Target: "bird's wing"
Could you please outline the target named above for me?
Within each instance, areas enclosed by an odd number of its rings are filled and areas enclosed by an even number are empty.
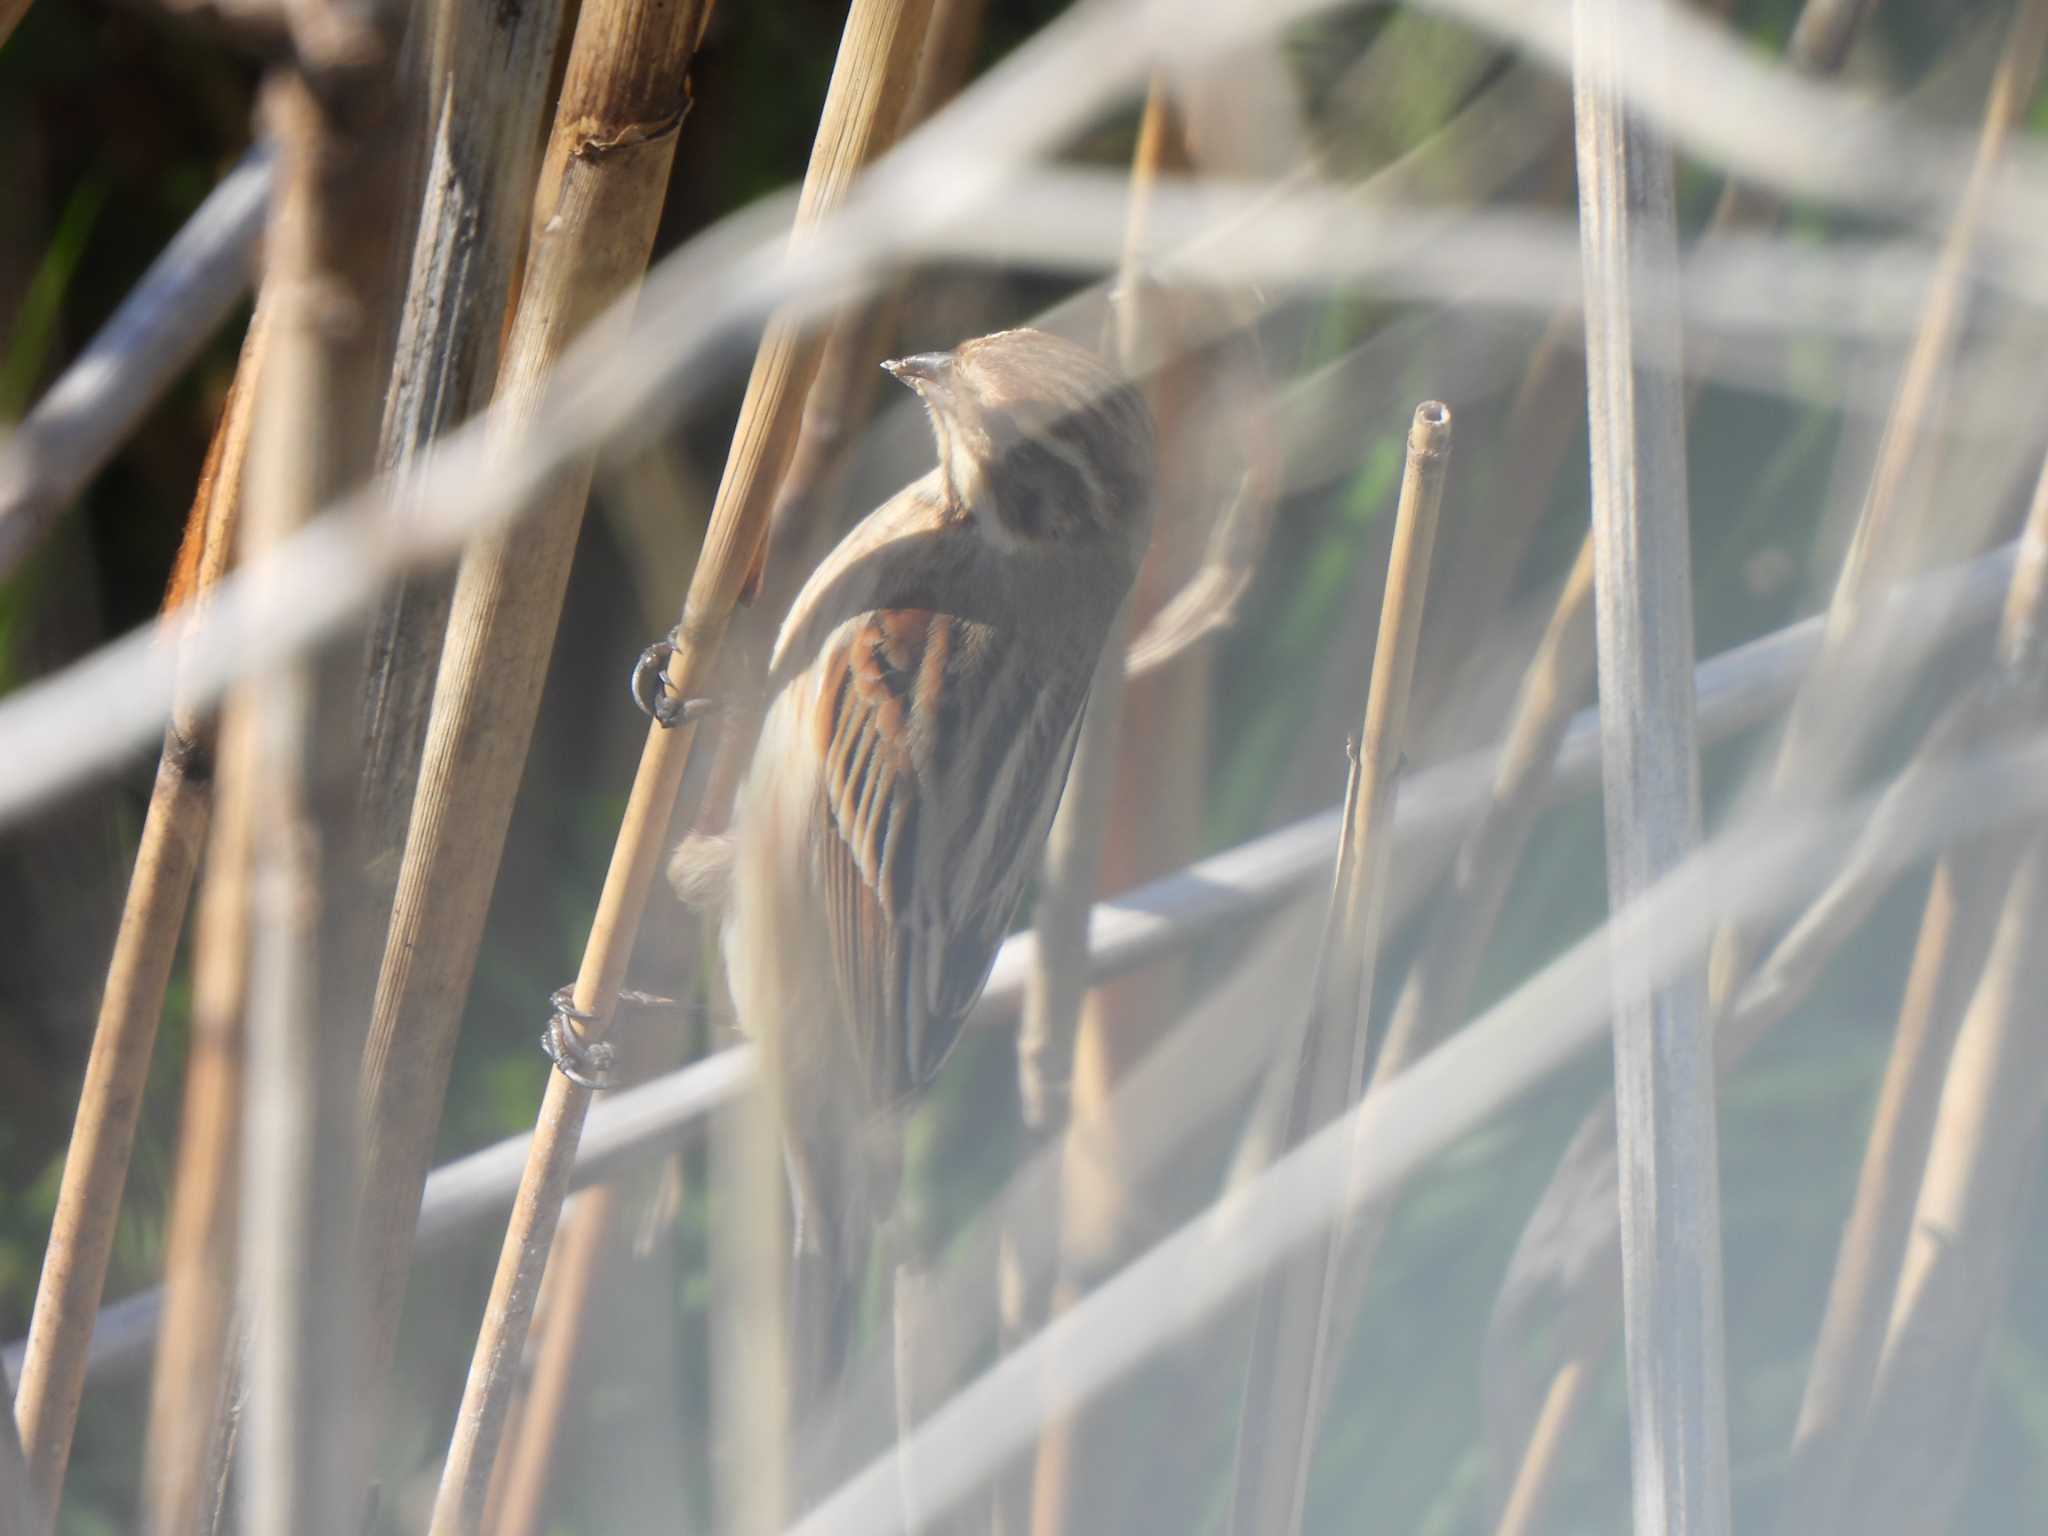
[[[814,722],[823,770],[815,844],[838,975],[874,1106],[892,1104],[930,1080],[955,1041],[1030,880],[1070,763],[1089,679],[1085,668],[1068,681],[1037,674],[1024,650],[984,624],[918,608],[866,613],[833,636]],[[937,711],[912,710],[913,692],[944,701]]]

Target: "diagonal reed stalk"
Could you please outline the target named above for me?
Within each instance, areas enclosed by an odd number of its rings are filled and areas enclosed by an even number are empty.
[[[1623,915],[1699,846],[1700,816],[1676,223],[1671,150],[1618,92],[1622,59],[1656,77],[1667,67],[1661,20],[1640,0],[1575,0],[1573,77],[1584,274],[1594,553],[1595,640],[1602,711],[1603,791],[1610,907]],[[1687,1536],[1726,1536],[1730,1523],[1722,1323],[1719,1187],[1712,1045],[1702,976],[1694,969],[1658,983],[1626,945],[1612,950],[1614,1089],[1621,1190],[1624,1322],[1636,1530]]]
[[[106,463],[247,293],[252,251],[262,227],[274,173],[268,149],[252,149],[219,183],[87,346],[15,427],[0,457],[0,578],[16,570],[95,473]]]
[[[143,1472],[143,1528],[161,1536],[182,1536],[196,1529],[210,1495],[208,1468],[231,1326],[241,1115],[241,894],[236,887],[246,876],[246,796],[240,785],[227,792],[218,772],[210,775],[196,838],[206,842],[207,873],[195,915],[192,1018],[175,1180],[167,1226],[163,1315],[151,1388]],[[200,530],[195,571],[210,587],[231,555],[272,306],[259,298],[188,525]],[[224,764],[230,753],[224,729],[206,735],[207,753]],[[176,944],[174,931],[158,940],[168,949]],[[215,803],[231,808],[215,815]]]
[[[1881,1083],[1854,1200],[1840,1240],[1835,1270],[1794,1437],[1778,1528],[1783,1532],[1832,1528],[1850,1484],[1858,1438],[1886,1344],[1886,1328],[1941,1103],[1942,1077],[1964,1015],[1966,991],[1985,962],[2016,859],[2008,843],[1994,839],[1950,851],[1937,864],[1926,900],[1890,1057]],[[2030,508],[2019,561],[2000,623],[1996,675],[1956,707],[1974,712],[1979,728],[2001,734],[2040,721],[2044,711],[2041,683],[2041,637],[2048,624],[2048,465],[2044,465]]]
[[[557,1072],[550,1076],[436,1500],[432,1529],[440,1536],[476,1530],[510,1388],[591,1094]],[[764,548],[769,500],[794,438],[804,392],[816,367],[818,340],[775,320],[758,352],[666,679],[681,697],[700,695],[709,683],[732,611]],[[838,202],[877,139],[886,136],[909,93],[929,0],[860,0],[850,13],[799,208],[799,232]],[[592,1023],[577,1028],[594,1042],[607,1026],[646,902],[695,731],[687,721],[674,729],[650,728],[573,993],[573,1006]],[[557,219],[568,217],[575,181],[567,169]],[[695,40],[694,26],[667,32],[679,42]],[[766,1210],[748,1210],[741,1219],[767,1221]],[[756,1465],[761,1484],[778,1481]],[[579,40],[593,13],[579,21]]]
[[[1369,1019],[1391,842],[1389,828],[1405,743],[1407,705],[1450,446],[1450,412],[1429,401],[1418,408],[1411,428],[1373,674],[1350,788],[1315,997],[1296,1059],[1283,1065],[1289,1084],[1285,1144],[1297,1145],[1350,1106],[1362,1092],[1370,1062]],[[1328,1374],[1332,1268],[1342,1240],[1331,1231],[1275,1271],[1260,1288],[1237,1451],[1232,1530],[1241,1533],[1292,1533],[1301,1530],[1319,1404]]]
[[[144,821],[101,1005],[31,1322],[14,1408],[40,1507],[53,1519],[61,1505],[64,1478],[159,1019],[205,836],[210,806],[215,722],[192,709],[179,708],[169,726]],[[166,609],[202,605],[227,566],[233,549],[261,325],[253,322],[202,471]]]
[[[512,1429],[510,1453],[499,1458],[484,1529],[491,1536],[540,1536],[548,1512],[547,1499],[560,1435],[567,1416],[583,1341],[582,1323],[591,1309],[593,1290],[615,1232],[621,1203],[620,1185],[612,1181],[582,1195],[564,1218],[564,1228],[549,1265],[525,1398]]]
[[[1898,1276],[1890,1321],[1860,1426],[1860,1442],[1843,1500],[1846,1528],[1890,1536],[1956,1528],[1994,1337],[2011,1285],[2029,1195],[2038,1181],[2048,1097],[2048,1031],[2042,1028],[2040,1001],[2048,982],[2048,953],[2039,940],[2048,915],[2048,837],[2036,832],[2021,852],[1982,972],[1954,1040]]]

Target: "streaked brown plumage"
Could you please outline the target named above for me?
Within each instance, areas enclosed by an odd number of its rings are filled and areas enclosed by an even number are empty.
[[[1150,528],[1153,433],[1140,399],[1088,351],[1035,330],[1011,330],[885,366],[924,399],[938,447],[939,466],[860,522],[811,577],[793,604],[770,661],[770,706],[742,794],[722,948],[742,1027],[763,1039],[801,1207],[800,1239],[837,1271],[842,1293],[894,1199],[899,1108],[939,1070],[982,986],[1036,867],[1067,773],[1090,681],[1116,608],[1126,598]]]

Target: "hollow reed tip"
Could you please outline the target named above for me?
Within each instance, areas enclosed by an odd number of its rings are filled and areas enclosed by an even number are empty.
[[[1408,456],[1413,461],[1428,461],[1441,458],[1448,454],[1451,443],[1451,411],[1442,401],[1429,400],[1417,405],[1408,439]]]

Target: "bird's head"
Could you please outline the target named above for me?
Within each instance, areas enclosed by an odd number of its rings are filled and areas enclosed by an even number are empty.
[[[1149,532],[1155,474],[1153,429],[1138,392],[1088,350],[1044,332],[1023,327],[967,341],[950,352],[919,354],[887,362],[884,369],[918,393],[929,413],[949,504],[973,516],[983,534],[1001,549],[1021,549],[1036,545],[1107,542],[1139,557]]]

